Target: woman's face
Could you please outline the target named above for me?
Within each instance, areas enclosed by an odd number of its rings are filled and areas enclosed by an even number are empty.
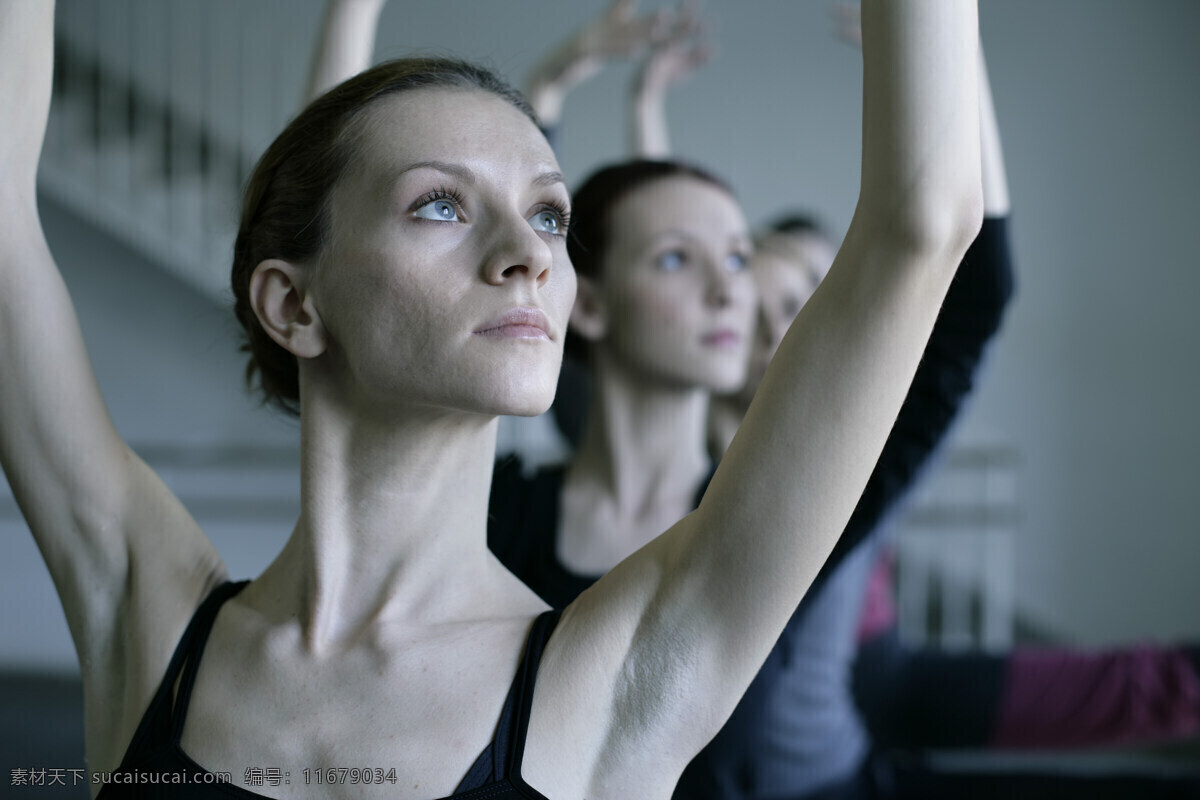
[[[760,296],[759,318],[746,383],[742,393],[748,402],[760,383],[768,365],[792,322],[814,292],[832,264],[835,253],[833,246],[820,235],[807,234],[778,234],[765,240],[756,252],[750,264],[750,269]]]
[[[719,392],[730,392],[742,384],[753,331],[756,296],[753,282],[746,268],[751,246],[746,222],[736,201],[721,189],[694,177],[676,176],[654,181],[622,198],[609,212],[608,227],[612,237],[604,256],[598,291],[607,315],[606,334],[596,345],[645,380]]]
[[[551,149],[531,121],[507,102],[483,91],[425,88],[382,100],[367,113],[356,156],[331,195],[329,240],[313,272],[311,290],[328,337],[327,365],[350,401],[364,408],[401,404],[453,409],[488,414],[537,414],[546,410],[553,398],[568,316],[575,296],[576,280],[565,251],[565,212],[570,200]]]

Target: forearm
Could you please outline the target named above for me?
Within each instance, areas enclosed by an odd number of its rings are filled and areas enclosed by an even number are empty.
[[[364,70],[370,65],[379,17],[386,0],[330,0],[326,7],[307,89],[306,102],[311,101],[329,89]]]
[[[925,251],[936,251],[951,244],[962,252],[977,232],[981,215],[977,13],[974,2],[867,0],[863,3],[864,79],[862,183],[854,221],[869,229],[872,242],[883,236]]]
[[[665,96],[663,92],[639,88],[635,92],[632,102],[631,122],[633,127],[632,134],[632,152],[635,157],[650,159],[664,159],[670,157],[671,151],[665,107]]]
[[[526,82],[526,96],[543,126],[556,126],[561,122],[563,105],[566,96],[572,88],[597,72],[602,67],[602,61],[584,54],[577,39],[572,39],[560,46],[532,70]]]
[[[0,201],[33,205],[38,159],[44,137],[50,99],[54,43],[54,3],[50,0],[34,2],[30,0],[0,0],[0,112],[3,116],[3,133],[0,137]]]
[[[556,62],[539,65],[530,75],[526,82],[525,93],[541,124],[548,127],[555,127],[561,123],[563,105],[568,88],[556,73],[560,66],[557,62],[562,54],[555,54]]]

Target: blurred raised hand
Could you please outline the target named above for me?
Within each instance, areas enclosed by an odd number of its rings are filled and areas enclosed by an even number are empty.
[[[611,60],[640,57],[670,32],[676,12],[665,10],[644,14],[637,14],[637,0],[615,0],[604,13],[573,33],[567,40],[553,50],[531,70],[527,83],[526,94],[543,124],[548,127],[559,124],[564,98],[572,88],[599,72]]]
[[[646,158],[666,158],[671,152],[665,109],[666,93],[675,85],[683,81],[711,59],[715,53],[710,34],[710,26],[700,12],[699,4],[691,0],[684,0],[676,12],[666,35],[654,46],[638,73],[633,90],[633,149],[636,155]]]

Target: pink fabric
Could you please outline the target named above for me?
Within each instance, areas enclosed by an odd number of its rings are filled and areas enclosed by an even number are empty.
[[[1010,656],[1008,678],[992,745],[1005,748],[1074,747],[1127,744],[1192,735],[1200,731],[1200,681],[1189,657],[1176,649],[1140,646],[1118,650],[1090,653],[1053,650],[1018,649]]]
[[[868,580],[859,621],[857,642],[861,643],[894,628],[897,623],[897,611],[895,602],[894,581],[895,553],[888,548],[882,548],[872,567]]]

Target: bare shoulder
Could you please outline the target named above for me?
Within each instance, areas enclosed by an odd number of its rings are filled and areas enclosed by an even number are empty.
[[[703,696],[717,661],[702,645],[713,638],[696,629],[704,621],[686,613],[689,593],[702,587],[685,579],[688,573],[674,565],[669,539],[660,537],[617,566],[566,608],[545,650],[533,703],[525,761],[525,779],[544,792],[553,787],[552,796],[619,797],[669,797],[682,768],[718,728],[723,717],[693,703],[696,696]]]

